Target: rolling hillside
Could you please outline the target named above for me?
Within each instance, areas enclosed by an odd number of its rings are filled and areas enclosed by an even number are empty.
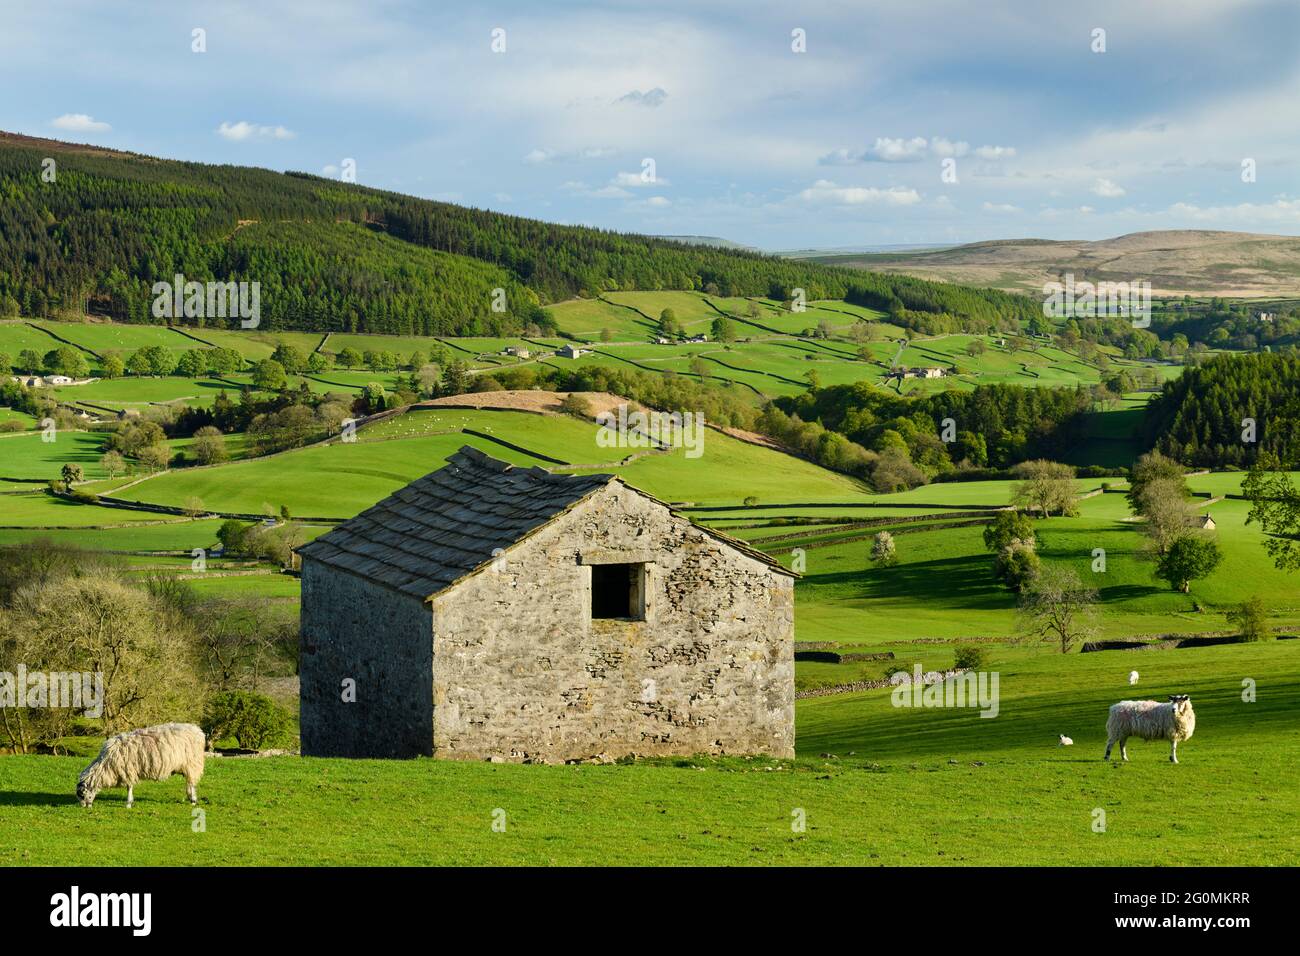
[[[877,300],[910,302],[914,308],[991,318],[996,311],[1028,314],[1030,302],[991,292],[934,287],[908,278],[866,278],[848,271],[719,245],[564,226],[411,197],[302,173],[178,162],[0,133],[0,236],[0,317],[81,318],[85,312],[122,321],[153,322],[154,285],[181,275],[188,281],[254,281],[262,286],[262,328],[434,335],[498,335],[547,329],[550,320],[540,306],[584,293],[626,290],[701,290],[720,296],[771,295],[787,299],[797,287],[810,298],[842,297],[855,285]],[[193,324],[236,325],[210,316]],[[49,182],[43,175],[47,158],[55,162]]]
[[[1283,297],[1300,295],[1300,237],[1219,231],[1173,230],[1140,232],[1100,241],[1004,240],[980,242],[940,250],[898,253],[827,255],[813,257],[818,262],[880,272],[900,272],[923,278],[984,286],[1039,296],[1044,284],[1072,272],[1077,281],[1150,281],[1154,295]]]

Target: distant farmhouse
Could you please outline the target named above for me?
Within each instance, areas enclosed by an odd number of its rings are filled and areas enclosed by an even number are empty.
[[[1217,526],[1215,521],[1209,514],[1198,516],[1197,521],[1198,527],[1205,530],[1215,530]]]
[[[504,354],[513,356],[522,359],[528,359],[532,353],[528,348],[520,346],[507,346],[504,350]]]
[[[558,349],[556,353],[559,357],[566,358],[575,359],[584,354],[584,350],[576,347],[569,344],[565,344]]]
[[[912,367],[908,368],[895,368],[888,377],[895,377],[899,379],[917,378],[932,379],[944,377],[949,372],[941,367]]]
[[[626,755],[761,754],[790,757],[794,748],[793,574],[763,553],[677,515],[667,505],[609,475],[565,475],[508,465],[467,445],[432,472],[299,549],[302,560],[301,663],[301,741],[305,756],[436,757],[531,762],[613,759]]]
[[[79,380],[63,374],[52,374],[44,377],[36,375],[10,376],[10,380],[31,388],[88,384],[98,380],[93,378],[79,379]]]

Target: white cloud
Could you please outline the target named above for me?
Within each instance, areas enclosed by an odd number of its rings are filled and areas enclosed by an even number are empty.
[[[645,204],[652,207],[661,208],[671,206],[671,201],[665,197],[659,196],[654,196],[645,200]]]
[[[612,198],[630,198],[633,194],[624,189],[612,185],[603,187],[587,193],[587,195],[593,198],[609,199]]]
[[[865,151],[863,155],[868,158],[886,162],[898,162],[915,161],[921,159],[925,154],[928,144],[926,139],[922,137],[914,137],[906,140],[899,138],[877,138],[873,147]]]
[[[1104,178],[1098,178],[1091,190],[1095,195],[1105,198],[1117,198],[1126,195],[1126,190],[1111,180]]]
[[[930,157],[947,158],[963,157],[972,152],[970,144],[964,141],[954,141],[942,136],[926,137],[917,136],[909,138],[878,137],[872,146],[861,151],[839,148],[823,155],[818,159],[821,165],[853,165],[870,162],[917,162]],[[1013,157],[1016,151],[1011,147],[985,145],[974,149],[974,154],[984,159],[1003,159]]]
[[[1090,215],[1096,211],[1093,207],[1086,205],[1073,208],[1045,207],[1040,210],[1040,215],[1045,218],[1050,219],[1058,219],[1062,217],[1076,217],[1080,215]]]
[[[328,164],[321,168],[320,175],[330,178],[338,177],[341,169],[337,166],[332,164]]]
[[[1022,211],[1020,207],[1010,204],[1003,203],[997,204],[985,201],[982,205],[982,209],[987,212],[1002,213],[1017,213]]]
[[[618,98],[615,102],[648,107],[652,108],[660,106],[667,99],[668,95],[666,91],[660,87],[655,87],[643,92],[635,89]]]
[[[669,181],[661,177],[657,177],[653,179],[643,179],[641,172],[619,172],[610,181],[612,185],[623,187],[640,188],[670,185]]]
[[[86,114],[64,114],[51,121],[51,125],[58,129],[71,132],[106,132],[111,130],[111,125],[106,122],[98,121]]]
[[[573,162],[577,161],[608,158],[616,154],[616,150],[609,147],[588,147],[566,152],[548,148],[538,147],[531,150],[524,156],[523,161],[527,164],[541,164],[553,162]]]
[[[295,134],[281,125],[273,126],[252,124],[245,121],[240,121],[235,123],[222,122],[216,131],[219,136],[231,141],[243,141],[251,139],[262,139],[269,138],[283,140],[294,138]]]
[[[859,152],[856,153],[846,148],[839,148],[820,157],[818,161],[821,165],[853,165],[864,161],[864,154]]]
[[[930,148],[934,155],[941,157],[958,157],[965,156],[970,150],[969,144],[965,142],[952,142],[942,137],[933,137],[930,142]]]
[[[1288,199],[1282,196],[1271,203],[1243,203],[1225,206],[1202,207],[1191,203],[1177,202],[1168,207],[1166,214],[1180,218],[1204,222],[1250,225],[1262,221],[1282,222],[1291,228],[1300,214],[1300,199]]]
[[[990,145],[984,145],[975,149],[975,155],[981,159],[992,160],[997,160],[1013,158],[1016,154],[1016,149],[1013,147]]]
[[[797,197],[809,202],[826,204],[847,205],[880,204],[895,206],[912,205],[921,201],[921,195],[914,189],[895,186],[884,189],[873,187],[842,187],[829,180],[818,180],[810,187],[801,191]]]

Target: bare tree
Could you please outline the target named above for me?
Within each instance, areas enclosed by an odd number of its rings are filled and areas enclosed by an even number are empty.
[[[1049,565],[1042,568],[1026,583],[1021,592],[1019,610],[1021,626],[1026,639],[1055,642],[1059,645],[1061,653],[1067,653],[1074,643],[1091,635],[1096,629],[1096,590],[1083,585],[1077,573],[1069,568]]]
[[[213,690],[229,690],[247,686],[256,689],[275,638],[278,625],[269,603],[263,599],[231,599],[208,602],[199,610],[199,641],[202,648],[207,683]]]

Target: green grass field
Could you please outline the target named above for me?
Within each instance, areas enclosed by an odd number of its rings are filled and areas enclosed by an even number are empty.
[[[209,407],[223,389],[232,400],[237,400],[241,384],[252,384],[249,376],[232,376],[225,380],[208,377],[195,380],[179,376],[145,377],[129,376],[115,379],[103,379],[82,385],[64,386],[52,389],[61,401],[112,410],[135,408],[154,403],[172,403],[203,407]]]
[[[80,431],[56,431],[52,433],[52,442],[45,439],[50,436],[38,431],[13,435],[0,435],[0,478],[42,481],[59,478],[63,464],[72,463],[80,465],[86,478],[104,477],[99,462],[105,438],[105,434]]]
[[[42,321],[33,324],[52,333],[47,350],[61,344],[53,340],[55,336],[85,350],[101,355],[113,351],[125,354],[144,347],[158,345],[177,353],[202,346],[166,326],[106,323],[47,322]]]
[[[0,321],[0,350],[16,361],[19,353],[25,350],[32,350],[43,356],[47,352],[60,346],[60,342],[24,321],[12,320]]]
[[[1102,763],[1106,707],[1132,694],[1125,678],[1135,656],[1116,652],[1079,656],[1017,651],[995,656],[989,667],[999,672],[998,714],[987,720],[975,709],[894,708],[887,690],[799,701],[796,762],[737,758],[654,761],[628,766],[527,766],[437,761],[350,761],[276,757],[257,759],[210,758],[199,792],[206,830],[196,833],[180,779],[139,784],[130,812],[123,791],[105,791],[90,811],[76,805],[73,790],[85,757],[4,757],[0,807],[10,826],[0,838],[0,864],[23,865],[727,864],[737,865],[1294,865],[1300,857],[1300,772],[1287,739],[1300,698],[1300,643],[1278,642],[1140,655],[1143,693],[1189,692],[1197,711],[1197,734],[1180,747],[1180,765],[1171,765],[1161,743],[1130,743],[1130,764]],[[1242,679],[1257,679],[1258,700],[1242,702]],[[1062,732],[1075,740],[1073,748],[1055,746]],[[1104,811],[1104,833],[1093,829]]]
[[[481,437],[443,430],[440,426],[471,427],[521,447],[542,451],[553,440],[560,454],[545,452],[561,460],[596,465],[584,471],[608,471],[658,497],[701,504],[733,504],[751,494],[766,500],[781,500],[795,490],[807,501],[842,501],[865,495],[859,483],[795,458],[772,452],[713,431],[705,432],[702,455],[688,459],[685,449],[645,457],[621,467],[611,463],[639,449],[603,449],[596,443],[597,427],[566,418],[503,412],[446,412],[413,412],[420,436],[382,440],[408,426],[403,422],[379,426],[379,431],[362,430],[356,443],[332,442],[265,459],[232,462],[215,468],[173,470],[134,485],[115,495],[130,500],[177,506],[197,496],[209,510],[255,514],[287,504],[294,515],[347,518],[417,477],[436,469],[461,445],[470,444],[500,458],[522,465],[550,465],[546,461]],[[735,475],[745,475],[742,489],[736,487]]]
[[[180,781],[141,784],[129,813],[121,791],[108,792],[87,812],[72,800],[76,773],[99,744],[93,736],[69,741],[77,756],[0,756],[0,864],[790,864],[947,865],[1294,864],[1300,860],[1300,773],[1295,766],[1293,718],[1300,701],[1300,640],[1144,652],[1060,653],[1018,641],[1014,596],[993,580],[979,525],[959,512],[1008,504],[1013,481],[946,482],[885,496],[807,462],[708,430],[698,459],[679,449],[619,463],[640,449],[600,447],[595,426],[570,417],[441,408],[420,410],[361,429],[356,439],[211,467],[178,469],[143,480],[94,481],[86,488],[133,501],[259,514],[287,506],[295,517],[345,518],[436,467],[464,443],[519,465],[556,467],[542,455],[613,474],[715,527],[729,531],[804,569],[796,585],[796,641],[830,641],[842,650],[891,651],[897,664],[947,668],[959,643],[979,641],[1000,681],[998,717],[984,720],[976,710],[894,708],[888,691],[840,693],[797,701],[797,760],[681,758],[616,766],[523,766],[417,760],[407,762],[211,758],[201,790],[207,832],[195,833]],[[1122,493],[1087,497],[1077,517],[1036,521],[1041,559],[1073,568],[1100,592],[1099,637],[1227,630],[1226,612],[1251,594],[1265,598],[1273,625],[1300,634],[1297,578],[1275,570],[1239,499],[1210,504],[1225,563],[1183,596],[1157,580]],[[213,560],[208,574],[191,574],[187,551],[214,546],[221,519],[173,520],[148,512],[63,501],[41,489],[70,460],[98,480],[102,434],[60,431],[52,445],[35,432],[0,439],[0,539],[2,546],[38,538],[113,552],[132,576],[179,571],[200,598],[258,598],[291,615],[297,608],[299,581],[264,564],[251,575],[222,575],[241,565]],[[694,356],[753,394],[796,394],[804,371],[815,368],[823,384],[879,379],[881,367],[857,360],[849,340],[755,334],[735,347],[649,345],[631,309],[582,299],[593,323],[624,315],[627,334],[577,361],[689,372]],[[1172,767],[1163,745],[1134,743],[1128,766],[1101,762],[1106,706],[1129,696],[1160,698],[1175,691],[1193,695],[1199,727]],[[1086,381],[1089,370],[1047,351],[994,356],[956,383],[908,383],[908,387],[960,387],[1039,370],[1038,384]],[[174,377],[103,382],[66,391],[112,408],[216,393],[203,382]],[[1089,417],[1084,458],[1124,464],[1144,394]],[[885,676],[887,662],[799,662],[795,687],[805,691]],[[638,308],[673,307],[684,320],[712,323],[701,296],[688,293],[613,293]],[[963,335],[912,342],[902,360],[965,365]],[[395,382],[396,374],[333,370],[310,382],[319,391]],[[278,335],[196,330],[204,338],[237,340],[248,357],[269,355]],[[869,562],[870,537],[880,526],[895,532],[898,564],[884,569]],[[457,355],[489,368],[506,339],[456,342]],[[1190,477],[1194,491],[1239,494],[1241,472]],[[758,322],[775,324],[796,317],[760,300]],[[898,344],[877,340],[872,356],[892,360]],[[821,304],[798,318],[820,311],[851,323],[838,304]],[[324,532],[325,524],[297,525],[300,541]],[[1245,679],[1258,682],[1257,702],[1240,698]],[[1105,572],[1092,571],[1095,549],[1105,550]],[[750,300],[714,300],[739,314]],[[498,808],[507,814],[504,834],[491,827]],[[1079,479],[1080,492],[1097,490],[1100,479]],[[1143,674],[1137,689],[1126,684],[1130,668]],[[1099,810],[1106,814],[1105,833],[1092,829]],[[1056,747],[1058,733],[1075,739],[1073,748]],[[895,519],[924,516],[923,528]],[[889,520],[866,530],[852,522]]]
[[[43,354],[59,345],[54,335],[101,355],[113,350],[124,354],[146,345],[162,345],[175,353],[208,345],[232,348],[252,363],[268,357],[280,343],[336,357],[344,349],[392,351],[404,366],[411,353],[445,349],[480,374],[518,364],[556,367],[601,366],[694,376],[693,359],[700,357],[712,382],[733,385],[750,402],[802,393],[813,370],[822,386],[871,382],[908,395],[994,383],[1053,386],[1097,383],[1102,373],[1072,354],[1051,346],[1012,352],[985,336],[986,352],[974,358],[965,351],[975,336],[954,334],[922,339],[884,321],[883,313],[835,300],[811,302],[798,313],[768,299],[710,296],[697,291],[609,292],[599,299],[579,298],[550,306],[561,337],[532,340],[497,337],[438,338],[414,336],[223,329],[64,322],[0,323],[0,350],[15,356],[26,347]],[[182,402],[207,406],[221,386],[219,382],[172,377],[123,379],[56,389],[59,399],[114,411],[150,403]],[[733,318],[737,342],[654,346],[659,315],[671,307],[687,335],[712,335],[712,322],[724,314]],[[407,373],[334,368],[305,379],[312,391],[358,391],[372,381],[392,390]],[[509,344],[539,350],[557,347],[566,337],[586,342],[597,350],[574,362],[550,357],[519,360],[500,354]],[[958,366],[961,375],[886,383],[881,381],[894,361],[907,366]],[[876,339],[864,345],[849,333],[860,319],[871,322]],[[1137,369],[1142,365],[1111,355],[1113,368]],[[247,368],[227,378],[238,385],[250,382]],[[1164,377],[1181,373],[1180,366],[1155,366]],[[829,338],[809,338],[806,334],[829,328]],[[870,352],[870,362],[857,356],[863,346]],[[911,341],[900,350],[900,339]]]

